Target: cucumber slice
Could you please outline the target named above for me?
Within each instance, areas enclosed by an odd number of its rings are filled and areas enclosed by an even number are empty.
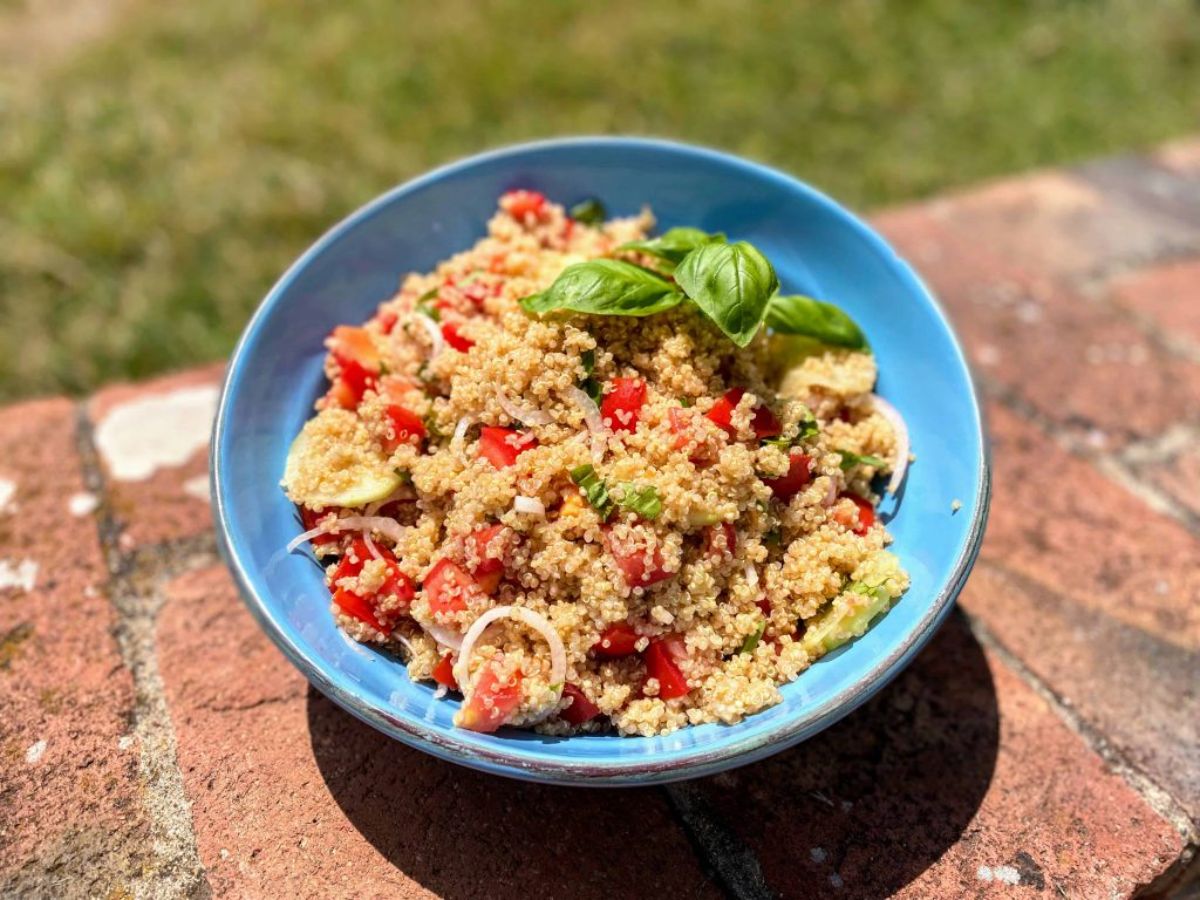
[[[285,467],[283,485],[290,499],[311,507],[360,507],[387,497],[400,486],[403,477],[392,468],[363,424],[353,412],[341,409],[326,409],[307,422],[290,448]]]
[[[870,588],[860,582],[855,582],[848,591],[836,598],[826,610],[809,623],[801,641],[802,646],[814,659],[836,649],[851,640],[864,634],[874,618],[889,608],[891,598],[884,588]]]

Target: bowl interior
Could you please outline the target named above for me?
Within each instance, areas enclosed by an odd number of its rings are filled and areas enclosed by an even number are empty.
[[[891,677],[931,634],[960,588],[978,545],[987,503],[986,467],[978,408],[963,357],[941,313],[911,271],[870,230],[829,200],[780,173],[713,152],[660,142],[598,139],[528,145],[466,160],[404,186],[363,208],[329,233],[282,278],[253,319],[231,363],[214,438],[214,490],[224,550],[252,610],[273,638],[322,691],[376,727],[446,758],[519,777],[565,781],[661,780],[711,771],[765,755],[815,732],[857,705]],[[512,729],[485,736],[452,728],[457,701],[435,699],[429,686],[411,683],[399,661],[347,639],[333,626],[320,570],[307,554],[286,554],[283,547],[302,529],[279,484],[287,449],[323,388],[323,339],[338,323],[361,321],[394,292],[405,272],[427,269],[481,237],[500,193],[515,187],[531,187],[567,204],[595,195],[616,215],[631,214],[650,203],[661,225],[690,224],[756,243],[775,264],[785,291],[806,293],[839,303],[863,326],[879,360],[879,391],[905,415],[917,457],[900,498],[886,498],[881,509],[912,582],[909,593],[862,638],[823,659],[782,690],[783,702],[734,726],[706,725],[655,738],[589,736],[554,739]]]

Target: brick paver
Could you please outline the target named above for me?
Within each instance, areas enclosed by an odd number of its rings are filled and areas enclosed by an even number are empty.
[[[73,517],[68,508],[72,497],[84,491],[83,473],[75,445],[77,417],[74,405],[62,399],[24,404],[0,411],[0,519],[0,896],[46,893],[48,872],[80,894],[118,897],[145,866],[153,865],[137,780],[137,751],[129,735],[134,704],[131,676],[123,665],[113,633],[117,618],[104,592],[107,578],[94,522],[89,516]],[[47,461],[52,461],[54,477],[47,477]]]
[[[220,366],[104,390],[85,405],[96,457],[75,453],[76,407],[58,400],[0,409],[0,896],[437,896],[526,895],[531,883],[545,896],[989,896],[1114,897],[1200,888],[1200,605],[1200,138],[1189,137],[1150,153],[1026,175],[878,215],[876,222],[940,295],[959,329],[988,399],[996,489],[989,533],[962,606],[918,660],[864,708],[811,741],[767,761],[679,789],[581,792],[518,784],[438,762],[371,731],[313,692],[252,623],[205,539],[212,521],[204,493],[206,434]]]

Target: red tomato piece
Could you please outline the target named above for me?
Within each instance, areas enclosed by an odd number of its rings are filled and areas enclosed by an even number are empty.
[[[631,624],[624,622],[608,625],[593,648],[596,655],[608,658],[617,658],[631,655],[637,652],[637,643],[640,637]]]
[[[786,473],[776,479],[763,479],[764,483],[770,488],[777,498],[785,502],[789,500],[811,481],[812,471],[812,459],[807,455],[798,449],[793,448],[789,453],[789,467]]]
[[[477,308],[482,308],[486,300],[490,297],[497,296],[500,288],[500,284],[495,284],[489,285],[477,280],[472,282],[461,289],[463,296],[468,300]]]
[[[372,558],[362,537],[355,537],[341,558],[330,579],[330,584],[335,586],[337,581],[343,578],[357,576],[361,571],[365,562]]]
[[[334,508],[326,509],[319,513],[311,510],[306,507],[299,507],[302,524],[305,531],[315,528],[320,520],[332,512],[337,512]],[[335,545],[340,541],[339,535],[332,533],[325,533],[313,537],[310,542],[315,547]]]
[[[458,717],[459,726],[473,731],[489,733],[497,730],[510,716],[520,703],[522,673],[518,670],[509,680],[501,681],[497,676],[494,665],[487,665],[480,674],[469,699],[464,705]]]
[[[756,606],[763,614],[765,616],[769,617],[772,609],[771,603],[767,597],[765,595],[756,601]]]
[[[390,334],[393,330],[399,318],[398,314],[394,310],[387,309],[378,311],[376,318],[384,334]]]
[[[376,617],[375,612],[367,600],[356,593],[345,589],[338,589],[333,595],[333,601],[344,613],[367,624],[386,635],[390,633],[391,627],[380,622]]]
[[[500,202],[502,207],[514,218],[522,221],[529,217],[540,218],[544,215],[547,201],[544,195],[537,191],[525,190],[514,190],[503,195]]]
[[[462,567],[447,559],[441,559],[432,568],[423,582],[423,588],[431,610],[436,613],[447,613],[460,611],[466,609],[468,596],[479,589],[475,581]]]
[[[450,654],[445,654],[439,661],[432,671],[432,676],[435,682],[453,690],[460,690],[453,669],[454,661]]]
[[[459,323],[449,322],[441,324],[441,331],[444,338],[447,343],[456,350],[465,353],[469,351],[474,345],[474,341],[460,334]]]
[[[613,380],[613,389],[603,396],[600,406],[601,416],[614,431],[635,431],[640,411],[645,402],[647,389],[644,380],[633,378],[618,377]]]
[[[521,453],[537,445],[537,441],[531,433],[495,426],[482,426],[479,443],[479,453],[497,469],[501,469],[514,465]]]
[[[508,539],[511,529],[501,524],[495,524],[476,529],[465,541],[469,556],[479,560],[471,572],[475,575],[504,571],[509,549]]]
[[[330,390],[329,396],[338,406],[348,409],[355,409],[361,401],[366,391],[375,387],[377,375],[352,359],[339,359],[340,372]]]
[[[711,556],[719,557],[726,553],[733,554],[736,549],[736,531],[732,523],[724,522],[717,525],[709,526],[705,528],[705,539],[706,553]],[[718,543],[719,537],[723,537],[723,543]]]
[[[732,415],[745,393],[745,388],[735,387],[728,390],[713,406],[705,416],[725,431],[731,439],[736,437],[736,431],[732,423]],[[751,425],[758,440],[778,436],[782,431],[782,426],[776,416],[766,406],[759,404],[754,411]]]
[[[329,349],[340,364],[344,365],[348,362],[356,363],[373,374],[379,374],[381,361],[379,353],[370,334],[365,328],[341,325],[335,328],[327,342]]]
[[[573,725],[580,725],[600,715],[600,709],[585,696],[582,690],[575,685],[567,682],[563,688],[563,695],[572,699],[572,703],[560,712],[561,718]]]
[[[410,604],[415,595],[415,590],[412,580],[402,571],[398,567],[393,559],[387,559],[391,555],[386,551],[380,551],[385,558],[387,567],[387,574],[384,581],[377,590],[377,594],[385,596],[391,595],[397,597],[405,609]]]
[[[659,696],[664,699],[672,699],[686,695],[690,689],[675,660],[686,657],[686,650],[681,637],[670,635],[651,642],[643,655],[649,677],[655,678],[659,683]]]
[[[400,446],[409,443],[420,445],[427,435],[426,427],[420,417],[413,412],[402,406],[393,404],[386,407],[386,415],[390,425],[392,436],[384,438],[384,449],[390,453]]]
[[[606,528],[605,537],[608,548],[627,583],[631,587],[645,587],[672,577],[676,573],[665,570],[661,550],[656,546],[653,550],[612,540],[609,532]]]
[[[840,497],[850,499],[856,507],[856,513],[847,513],[840,509],[834,511],[834,519],[857,535],[865,535],[874,522],[876,517],[874,508],[866,499],[854,493],[846,492]]]
[[[672,433],[676,435],[673,445],[674,450],[683,450],[691,440],[691,421],[684,409],[679,407],[673,407],[668,411],[669,425]]]

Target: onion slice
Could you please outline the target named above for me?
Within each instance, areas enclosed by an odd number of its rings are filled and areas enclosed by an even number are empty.
[[[368,551],[373,557],[374,559],[382,561],[384,558],[371,537],[369,531],[363,533],[363,539]]]
[[[749,587],[754,588],[758,586],[759,582],[759,576],[756,566],[752,563],[747,563],[744,572],[745,579]]]
[[[474,422],[471,416],[463,416],[456,424],[451,440],[451,444],[459,443],[460,444],[464,441],[468,430]]]
[[[351,530],[362,530],[365,536],[369,539],[368,530],[377,531],[394,542],[398,542],[403,538],[404,528],[399,523],[392,519],[376,516],[350,516],[342,518],[330,520],[302,533],[291,540],[286,547],[287,553],[292,553],[303,544],[320,535]]]
[[[497,401],[509,417],[526,425],[533,426],[540,426],[548,424],[553,421],[553,417],[545,411],[524,407],[511,400],[502,389],[497,392]]]
[[[897,443],[896,453],[892,472],[886,489],[888,493],[895,494],[902,483],[909,463],[910,447],[910,441],[907,427],[898,410],[887,401],[877,395],[872,395],[872,402],[876,411],[888,420],[895,432]]]
[[[513,508],[515,512],[544,516],[546,512],[544,504],[539,499],[521,495],[514,497]]]
[[[431,636],[440,644],[457,652],[461,649],[463,642],[463,636],[456,631],[450,629],[436,624],[430,624],[425,627],[426,632]]]
[[[571,386],[566,391],[567,397],[578,406],[583,416],[585,424],[591,436],[591,443],[590,448],[593,462],[598,464],[602,461],[605,437],[607,432],[598,406],[588,394],[576,386]]]
[[[524,607],[505,605],[488,610],[473,623],[463,639],[458,658],[454,665],[454,675],[464,694],[464,702],[468,701],[473,690],[469,678],[469,661],[475,645],[490,625],[501,618],[513,618],[523,623],[540,634],[549,645],[551,656],[550,684],[556,686],[556,692],[560,697],[566,674],[566,653],[562,640],[548,620],[542,615]],[[554,707],[553,703],[547,709],[547,716]]]
[[[445,342],[440,329],[437,324],[429,317],[421,313],[417,313],[413,316],[419,324],[425,329],[431,342],[430,360],[436,359],[445,348]]]
[[[827,508],[833,505],[836,501],[838,496],[838,492],[836,480],[832,476],[827,476],[828,481],[828,485],[825,496],[822,500],[822,506]]]

